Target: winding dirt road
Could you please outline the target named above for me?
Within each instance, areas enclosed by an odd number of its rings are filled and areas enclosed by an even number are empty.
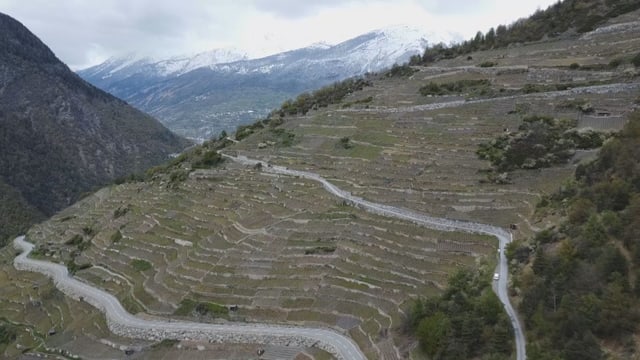
[[[526,360],[526,341],[520,321],[509,299],[507,290],[508,278],[508,264],[504,250],[506,245],[512,240],[510,233],[502,228],[484,224],[441,218],[432,217],[406,209],[371,202],[362,198],[354,196],[348,192],[342,190],[319,175],[314,173],[290,169],[281,166],[267,165],[258,160],[250,159],[244,156],[233,156],[222,154],[224,157],[244,165],[254,166],[260,163],[262,171],[284,175],[304,178],[320,182],[327,191],[355,206],[369,212],[384,216],[393,217],[415,223],[428,228],[446,231],[460,231],[484,234],[496,237],[499,241],[500,257],[496,272],[501,273],[494,290],[502,303],[511,321],[515,336],[517,360]]]
[[[263,344],[278,343],[285,344],[290,342],[303,343],[307,346],[315,345],[331,353],[339,359],[348,360],[367,360],[359,348],[351,339],[335,331],[327,329],[263,324],[213,324],[168,320],[149,320],[136,317],[125,310],[117,298],[103,290],[93,287],[70,276],[66,267],[55,263],[27,258],[35,246],[20,236],[14,240],[14,247],[24,251],[14,259],[14,266],[19,270],[39,272],[53,279],[56,286],[68,296],[84,301],[97,308],[105,314],[110,330],[117,335],[155,340],[166,339],[185,339],[222,342],[250,343]]]
[[[39,272],[51,277],[58,288],[70,297],[83,300],[105,313],[110,330],[119,335],[155,339],[164,338],[181,339],[186,338],[207,340],[221,342],[233,338],[235,342],[254,343],[265,343],[295,339],[315,345],[330,352],[339,359],[352,360],[366,360],[365,356],[351,339],[335,331],[324,329],[262,324],[209,324],[179,321],[141,319],[127,312],[113,295],[71,277],[65,266],[49,262],[27,258],[35,246],[21,237],[14,239],[14,246],[24,251],[13,260],[16,269]],[[371,202],[342,190],[317,174],[304,171],[293,170],[279,166],[264,165],[261,161],[249,159],[243,156],[232,156],[223,154],[223,156],[241,164],[254,166],[260,163],[263,171],[282,175],[306,178],[321,183],[326,190],[350,204],[369,212],[412,222],[425,227],[445,231],[461,231],[491,235],[499,238],[500,260],[496,270],[501,275],[494,289],[503,305],[511,320],[515,335],[517,355],[517,360],[526,360],[526,343],[520,322],[507,294],[508,267],[504,249],[511,240],[510,233],[501,228],[489,225],[432,217],[406,209]]]

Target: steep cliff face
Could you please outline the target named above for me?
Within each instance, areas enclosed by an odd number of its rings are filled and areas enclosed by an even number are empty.
[[[0,180],[3,184],[0,189],[13,189],[1,196],[21,200],[13,202],[14,206],[5,206],[0,216],[0,225],[11,211],[32,213],[37,218],[42,215],[49,215],[75,201],[80,194],[125,175],[142,171],[167,159],[169,154],[177,152],[187,146],[188,142],[172,133],[153,118],[131,107],[124,102],[88,84],[57,59],[51,50],[19,22],[4,14],[0,14]],[[11,234],[0,231],[0,238]]]

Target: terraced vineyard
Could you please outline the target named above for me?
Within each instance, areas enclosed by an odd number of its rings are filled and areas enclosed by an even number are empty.
[[[124,354],[120,347],[136,349],[147,349],[151,353],[151,343],[120,338],[112,335],[109,331],[103,316],[96,312],[92,306],[68,299],[49,281],[37,273],[19,272],[10,265],[14,255],[12,247],[5,247],[0,253],[0,258],[3,265],[0,272],[0,280],[4,283],[0,305],[0,325],[10,324],[15,331],[16,341],[19,345],[6,348],[2,354],[2,358],[16,358],[29,349],[37,349],[43,353],[71,356],[81,354],[92,354],[97,358],[115,358]]]
[[[485,236],[429,230],[411,223],[375,215],[347,205],[324,190],[317,182],[271,174],[257,168],[227,161],[212,169],[180,169],[186,178],[167,173],[145,182],[130,183],[104,188],[29,231],[28,240],[39,245],[39,256],[55,261],[67,261],[74,252],[76,276],[117,296],[130,312],[208,322],[240,321],[282,323],[333,328],[352,337],[370,359],[422,358],[414,340],[401,333],[402,317],[414,298],[438,295],[455,269],[474,266],[494,269],[496,240]],[[525,237],[547,224],[535,223],[531,216],[540,197],[559,188],[581,160],[593,152],[579,152],[568,164],[544,169],[512,171],[503,185],[487,179],[488,162],[477,158],[478,145],[517,128],[526,115],[544,115],[574,119],[580,128],[620,129],[627,112],[637,105],[639,91],[638,70],[630,65],[611,69],[607,64],[622,54],[637,54],[640,50],[638,30],[637,12],[617,18],[605,28],[574,39],[559,39],[472,54],[471,58],[445,60],[432,67],[415,67],[411,77],[371,76],[371,85],[346,97],[341,103],[310,111],[305,115],[284,117],[276,128],[268,125],[222,151],[260,159],[265,167],[274,164],[317,173],[356,196],[440,217],[468,220],[505,227],[515,224],[514,237]],[[131,340],[118,339],[106,332],[100,316],[92,314],[88,306],[45,294],[52,285],[31,273],[0,297],[3,317],[31,325],[42,333],[52,326],[87,330],[89,345],[103,341],[132,345]],[[199,353],[195,344],[165,344],[164,352],[187,358],[211,351],[212,357],[251,358],[256,347],[210,345]],[[446,84],[463,80],[479,80],[487,86],[441,96],[421,96],[420,89],[429,83]],[[43,341],[85,356],[89,355],[72,329],[62,342],[54,336]],[[31,314],[23,299],[41,297],[48,316],[39,322],[22,314]],[[266,357],[293,356],[290,349],[267,348]],[[297,349],[319,360],[330,356],[316,349]],[[144,344],[141,356],[152,357],[160,352]],[[498,65],[487,69],[475,66],[488,60]],[[3,276],[18,277],[5,264]],[[7,263],[13,254],[5,248],[3,258]],[[33,346],[35,340],[22,340],[18,343]],[[32,290],[29,280],[41,284]],[[593,108],[588,115],[580,106]],[[62,323],[58,313],[68,314]],[[578,62],[582,68],[569,67]]]
[[[591,88],[577,88],[571,91],[500,97],[443,108],[422,106],[426,101],[449,105],[453,97],[423,98],[416,92],[423,78],[429,78],[430,68],[423,68],[408,81],[403,81],[405,88],[413,84],[413,89],[402,93],[402,103],[388,103],[390,97],[398,94],[399,85],[389,81],[376,83],[371,87],[352,95],[346,102],[373,96],[381,99],[359,109],[334,107],[285,121],[284,127],[296,135],[299,143],[291,148],[258,148],[259,144],[269,140],[269,132],[248,139],[234,148],[239,153],[275,164],[303,169],[312,169],[355,195],[394,205],[409,207],[436,216],[479,221],[503,226],[522,222],[522,217],[528,217],[540,194],[555,190],[574,171],[572,166],[543,169],[534,173],[521,171],[511,174],[512,184],[503,185],[487,182],[483,170],[489,166],[475,155],[479,143],[491,140],[498,134],[517,129],[524,115],[543,114],[576,119],[583,117],[578,111],[566,109],[565,103],[571,99],[577,99],[622,116],[625,106],[630,109],[639,88],[638,83]],[[619,129],[623,123],[617,115],[615,119],[599,118],[599,123],[610,122],[609,130]],[[465,74],[480,77],[486,70],[464,69]],[[441,81],[454,81],[460,77],[456,70]],[[498,85],[506,79],[496,74],[493,80]],[[349,147],[345,148],[340,142],[349,138]]]
[[[431,231],[405,222],[376,216],[344,205],[329,195],[316,184],[302,179],[293,181],[229,163],[225,169],[195,172],[176,188],[167,188],[160,184],[131,184],[105,189],[56,216],[50,221],[32,229],[28,238],[38,243],[53,242],[43,251],[50,253],[67,249],[57,245],[91,228],[94,233],[90,245],[75,262],[95,264],[91,269],[79,271],[77,275],[118,295],[131,312],[143,311],[154,314],[172,314],[184,299],[204,300],[227,306],[238,305],[238,310],[222,316],[232,321],[270,321],[332,327],[349,333],[361,347],[373,354],[377,353],[377,343],[401,324],[402,310],[412,298],[435,295],[444,285],[448,274],[458,267],[474,265],[477,256],[495,253],[495,240],[477,235]],[[151,270],[137,271],[131,262],[142,258],[151,264]],[[116,217],[118,209],[130,209],[122,216]],[[113,234],[120,232],[122,238],[114,243]]]

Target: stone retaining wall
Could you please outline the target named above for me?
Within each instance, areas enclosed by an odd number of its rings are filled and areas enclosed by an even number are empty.
[[[311,336],[296,334],[310,331],[328,332],[322,335],[341,336],[337,333],[333,334],[331,330],[300,328],[274,325],[256,324],[227,324],[223,325],[164,320],[148,320],[138,318],[128,313],[114,296],[70,276],[66,267],[59,264],[26,258],[34,246],[16,239],[15,246],[25,251],[14,259],[14,265],[17,270],[42,273],[53,280],[56,287],[66,295],[76,300],[87,302],[105,314],[110,331],[119,336],[156,341],[166,339],[206,341],[212,343],[227,343],[266,344],[280,346],[307,347],[317,347],[330,353],[338,359],[345,359],[343,355],[331,344]],[[229,326],[237,328],[230,331]],[[111,308],[104,302],[110,302]],[[287,329],[286,333],[281,330]]]

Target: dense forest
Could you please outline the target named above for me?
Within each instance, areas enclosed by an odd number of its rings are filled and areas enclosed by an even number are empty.
[[[640,318],[640,112],[634,112],[624,129],[605,143],[596,160],[577,168],[575,178],[558,192],[543,199],[538,208],[539,215],[551,212],[565,212],[566,220],[559,225],[540,232],[528,242],[512,243],[506,254],[512,263],[519,265],[520,270],[513,285],[521,291],[522,301],[519,310],[526,323],[529,345],[528,358],[533,359],[603,359],[602,342],[615,343],[625,357],[636,353],[634,337]]]
[[[491,288],[491,280],[492,271],[486,263],[478,272],[467,269],[460,270],[450,277],[447,288],[441,296],[433,298],[419,299],[409,311],[404,326],[404,330],[417,336],[421,348],[432,360],[467,359],[482,356],[483,359],[509,359],[513,349],[513,335],[510,321],[499,300]]]

